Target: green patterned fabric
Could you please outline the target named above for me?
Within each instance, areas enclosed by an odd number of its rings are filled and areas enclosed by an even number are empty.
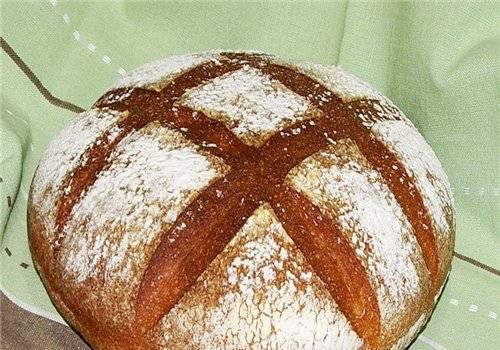
[[[137,66],[161,57],[213,48],[252,49],[266,51],[283,57],[339,65],[369,82],[393,100],[412,120],[434,149],[448,174],[454,190],[457,214],[457,234],[456,251],[496,269],[500,269],[500,188],[499,83],[498,79],[500,2],[415,3],[263,2],[153,2],[69,2],[52,0],[35,2],[1,1],[1,35],[24,60],[53,95],[85,108],[89,107],[120,75]],[[60,320],[33,268],[27,242],[26,219],[26,201],[32,176],[43,151],[54,136],[73,116],[73,112],[49,104],[8,56],[3,51],[0,55],[1,68],[0,185],[1,290],[18,305],[45,316]],[[464,350],[474,349],[493,350],[500,349],[500,276],[455,257],[449,281],[430,322],[411,349]]]

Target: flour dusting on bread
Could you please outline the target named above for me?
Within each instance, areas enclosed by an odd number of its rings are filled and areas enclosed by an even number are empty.
[[[256,210],[225,249],[210,265],[200,277],[198,281],[163,320],[159,333],[163,335],[162,346],[166,349],[175,349],[183,347],[195,350],[242,349],[265,350],[298,349],[305,350],[350,349],[354,350],[361,347],[361,341],[329,295],[322,282],[316,275],[279,222],[269,205],[265,204]]]
[[[205,113],[210,117],[221,121],[247,144],[259,146],[269,137],[284,127],[308,117],[304,114],[311,106],[305,98],[291,91],[280,83],[271,79],[258,70],[244,65],[240,70],[235,71],[209,81],[203,85],[187,91],[184,95],[181,103]]]
[[[69,221],[65,228],[66,238],[64,251],[68,251],[66,265],[75,275],[76,281],[82,281],[90,276],[99,272],[98,268],[104,266],[106,280],[120,279],[128,282],[137,278],[135,264],[144,260],[140,255],[147,250],[162,228],[166,229],[197,193],[215,178],[221,175],[216,168],[223,169],[221,161],[212,156],[208,158],[197,151],[198,147],[191,144],[182,135],[154,122],[139,131],[130,134],[120,142],[110,158],[110,167],[102,172],[97,180],[74,208]],[[99,216],[94,215],[96,210],[100,212]],[[100,261],[106,262],[101,266]]]
[[[300,63],[290,65],[298,68],[298,70],[316,79],[323,84],[329,89],[346,101],[348,101],[363,98],[370,98],[380,100],[384,98],[381,94],[368,84],[352,74],[338,67],[330,65],[329,66],[320,64],[305,62],[298,62]]]
[[[173,56],[163,59],[157,60],[139,67],[131,71],[121,78],[116,84],[114,88],[121,88],[140,87],[151,88],[159,91],[165,85],[167,81],[190,68],[211,60],[216,60],[217,58],[216,54],[211,52]]]
[[[414,297],[418,296],[421,288],[427,286],[429,282],[424,276],[427,272],[411,226],[398,203],[378,172],[373,170],[352,141],[342,140],[335,145],[308,158],[289,174],[289,181],[299,190],[332,217],[337,217],[356,254],[367,270],[376,291],[382,318],[386,325],[397,323],[402,308],[407,308],[415,302]]]
[[[54,208],[56,204],[57,196],[61,194],[60,187],[65,178],[79,163],[83,154],[93,143],[107,131],[111,130],[108,137],[108,141],[111,142],[117,134],[118,130],[116,124],[120,119],[125,117],[127,113],[122,113],[107,109],[92,109],[78,115],[66,128],[62,129],[59,133],[49,145],[42,158],[39,166],[36,172],[36,176],[32,186],[32,192],[33,204],[39,206],[41,211],[41,215],[47,226],[47,232],[53,232],[55,228],[55,221]]]
[[[418,189],[422,193],[424,201],[434,222],[437,226],[439,235],[448,233],[452,224],[449,220],[452,201],[452,195],[448,179],[434,152],[416,128],[406,123],[394,121],[376,123],[372,129],[373,134],[389,147],[403,162],[408,170],[415,179]]]
[[[393,121],[376,123],[372,129],[373,134],[385,144],[401,161],[411,176],[415,179],[415,183],[421,195],[430,217],[434,226],[440,254],[447,264],[452,259],[451,247],[453,241],[449,239],[454,229],[453,202],[449,181],[433,150],[414,126],[407,123]]]

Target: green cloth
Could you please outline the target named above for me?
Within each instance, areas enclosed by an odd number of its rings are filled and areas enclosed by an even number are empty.
[[[211,2],[66,2],[53,0],[34,2],[1,2],[1,34],[27,63],[53,95],[87,109],[125,71],[160,57],[214,48],[257,49],[289,58],[337,64],[361,77],[390,97],[412,120],[435,150],[451,181],[455,196],[457,215],[456,251],[496,268],[500,269],[500,183],[498,83],[500,3],[392,3],[287,2],[283,3]],[[6,54],[0,53],[2,83],[0,169],[1,290],[21,306],[49,317],[58,317],[32,265],[27,243],[26,224],[26,198],[36,165],[49,141],[75,114],[49,104]],[[500,277],[455,258],[450,279],[430,323],[410,349],[485,349],[500,349]]]

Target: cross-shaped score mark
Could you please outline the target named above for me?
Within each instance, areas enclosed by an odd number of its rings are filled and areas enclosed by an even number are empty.
[[[328,142],[318,128],[306,128],[300,133],[287,140],[281,136],[272,137],[262,148],[247,147],[242,149],[243,155],[230,161],[232,165],[230,173],[207,188],[183,211],[170,230],[166,232],[145,274],[137,301],[137,315],[139,322],[148,330],[168,310],[174,306],[187,289],[225,247],[258,206],[265,202],[269,202],[294,241],[302,241],[300,248],[318,273],[330,287],[345,296],[342,300],[344,310],[363,321],[377,324],[378,318],[375,296],[371,288],[365,271],[348,246],[337,225],[322,215],[320,211],[301,195],[284,183],[285,178],[290,170],[308,156],[328,146]],[[297,209],[306,211],[316,222],[303,228],[307,223],[307,218],[298,226],[292,223],[301,216],[292,215]],[[339,256],[346,257],[350,262],[351,272],[338,273],[345,261],[339,261]],[[324,119],[317,121],[320,126],[328,123]],[[291,127],[306,126],[307,121]],[[289,153],[283,150],[285,143]],[[313,258],[321,252],[321,258]],[[337,271],[334,275],[330,269]]]
[[[146,270],[136,300],[136,324],[142,333],[152,328],[179,300],[240,229],[258,206],[267,201],[292,239],[325,284],[333,298],[359,335],[369,344],[377,344],[380,331],[380,314],[375,294],[367,273],[343,234],[337,221],[326,216],[303,195],[289,186],[285,179],[290,170],[311,155],[328,147],[331,141],[347,138],[352,139],[367,159],[382,175],[398,201],[413,227],[435,286],[441,281],[436,243],[427,211],[413,181],[397,158],[379,141],[374,138],[358,118],[359,113],[375,121],[383,119],[374,110],[372,99],[345,102],[313,79],[290,68],[272,63],[263,56],[227,53],[221,55],[219,63],[209,62],[195,67],[172,80],[160,92],[138,88],[128,91],[120,89],[108,93],[96,103],[96,107],[127,111],[130,115],[120,122],[121,132],[109,143],[106,135],[85,154],[89,161],[81,165],[65,181],[62,188],[70,186],[71,190],[62,195],[58,205],[56,246],[60,246],[64,238],[64,227],[73,207],[82,193],[93,184],[98,175],[106,166],[106,160],[116,145],[128,134],[155,120],[182,133],[201,148],[224,160],[231,168],[228,174],[209,185],[184,210],[169,229],[161,234],[161,241]],[[277,80],[294,92],[304,97],[322,113],[313,119],[299,122],[275,134],[259,148],[246,145],[220,122],[209,118],[203,113],[176,103],[187,90],[198,86],[211,79],[244,67],[250,65]],[[126,94],[122,101],[115,97]],[[298,127],[301,132],[292,133]]]

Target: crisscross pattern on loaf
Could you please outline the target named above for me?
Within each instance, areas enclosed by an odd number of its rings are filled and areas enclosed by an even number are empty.
[[[81,160],[62,182],[61,194],[57,201],[55,224],[56,233],[52,243],[57,253],[65,243],[65,228],[75,208],[102,172],[113,166],[109,159],[121,141],[152,123],[156,123],[181,134],[202,152],[213,155],[228,167],[223,176],[214,179],[177,215],[172,225],[160,235],[161,239],[145,270],[136,299],[135,310],[135,326],[144,334],[173,308],[215,258],[219,255],[256,209],[264,203],[268,203],[291,238],[361,338],[371,347],[380,342],[381,312],[374,286],[358,254],[343,233],[344,228],[335,215],[329,215],[287,179],[291,171],[308,158],[343,140],[351,140],[366,160],[380,175],[411,226],[421,251],[435,291],[444,279],[440,264],[438,244],[433,222],[415,178],[406,168],[400,157],[378,137],[374,136],[370,128],[379,121],[401,121],[405,117],[391,104],[376,98],[349,99],[328,88],[323,80],[315,78],[311,67],[293,68],[259,54],[221,52],[216,60],[200,61],[197,65],[150,89],[143,87],[119,87],[107,93],[95,104],[95,108],[122,113],[113,130],[107,130],[80,156]],[[250,94],[243,103],[255,112],[254,121],[263,118],[261,124],[245,125],[237,109],[227,109],[228,99],[217,95],[215,85],[224,87],[228,79],[266,79],[278,87],[273,94],[254,97],[262,101],[269,97],[284,103],[254,105]],[[241,88],[231,99],[251,93],[251,89]],[[292,97],[301,103],[285,104]],[[206,98],[210,104],[196,103]],[[274,123],[266,130],[266,122]]]

